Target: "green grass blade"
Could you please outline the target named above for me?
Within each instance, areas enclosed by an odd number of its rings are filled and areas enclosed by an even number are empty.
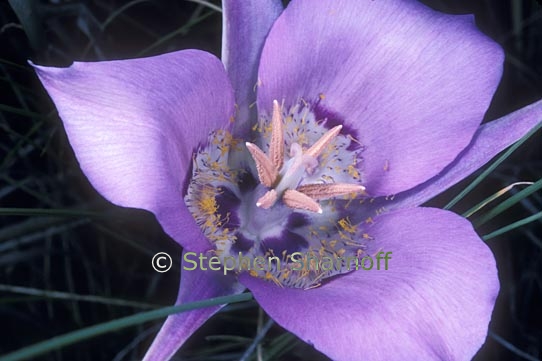
[[[15,157],[23,145],[27,143],[32,143],[33,141],[31,137],[40,130],[43,126],[45,124],[43,120],[41,120],[35,123],[28,132],[21,137],[15,145],[7,154],[3,159],[0,165],[0,169],[6,168],[11,159]]]
[[[139,52],[135,57],[140,57],[148,53],[155,48],[161,45],[174,38],[178,35],[185,33],[189,29],[196,24],[202,21],[216,12],[210,11],[194,19],[178,29],[162,37],[148,47]]]
[[[49,117],[50,115],[48,114],[46,115],[14,107],[4,104],[0,104],[0,111],[4,111],[15,114],[32,118],[41,119],[45,119]]]
[[[147,309],[155,309],[164,306],[133,301],[113,298],[90,295],[81,295],[72,293],[55,291],[51,291],[25,287],[4,284],[0,284],[0,291],[35,296],[43,298],[47,298],[64,300],[90,302],[119,306],[140,308]]]
[[[290,333],[284,333],[276,338],[270,345],[269,349],[265,352],[264,359],[265,361],[269,361],[277,359],[279,355],[285,354],[294,347],[298,340],[296,336]]]
[[[5,76],[0,76],[0,82],[5,82],[9,83],[12,87],[13,90],[16,91],[15,90],[27,92],[27,93],[32,94],[36,93],[36,89],[31,88],[20,84],[13,81],[9,78]]]
[[[172,314],[185,312],[196,309],[231,303],[248,301],[252,299],[252,293],[244,293],[242,294],[219,297],[206,300],[188,303],[183,305],[166,307],[161,309],[144,312],[92,326],[88,327],[43,341],[0,357],[0,361],[16,361],[23,360],[37,356],[93,337],[150,321],[162,318]]]
[[[108,17],[101,25],[101,29],[103,30],[120,15],[130,8],[144,2],[148,2],[151,0],[134,0],[127,3],[111,13]]]
[[[49,209],[27,208],[0,208],[0,216],[52,216],[75,217],[105,217],[109,216],[105,213],[100,213],[82,210],[72,209]]]
[[[505,339],[498,335],[493,332],[489,332],[490,337],[491,337],[504,347],[521,358],[522,358],[529,361],[539,361],[539,359],[521,350],[515,346],[511,343],[505,340]]]
[[[34,71],[30,68],[26,66],[21,65],[2,58],[0,58],[0,63],[2,63],[18,69],[21,70],[23,70],[27,72],[31,72]]]
[[[222,10],[220,6],[215,5],[210,2],[202,0],[187,0],[198,4],[200,4],[209,8],[220,13],[222,13]]]
[[[468,218],[472,216],[472,215],[480,210],[488,204],[492,202],[505,194],[509,191],[516,186],[521,185],[530,185],[528,186],[535,184],[532,182],[518,182],[511,184],[500,190],[482,201],[461,215],[464,217]]]
[[[514,205],[535,192],[542,189],[542,178],[532,185],[524,189],[516,194],[512,196],[508,199],[492,209],[477,220],[474,223],[476,227],[483,225],[485,223]]]
[[[535,214],[520,220],[512,223],[493,232],[482,237],[482,239],[486,241],[498,236],[515,229],[537,220],[542,218],[542,211]]]
[[[536,126],[524,136],[510,147],[495,161],[475,179],[462,191],[447,204],[443,209],[449,209],[459,202],[462,199],[478,185],[518,148],[528,139],[542,127],[542,123],[540,123]]]
[[[260,343],[263,340],[267,333],[274,324],[274,321],[270,318],[258,333],[256,337],[254,338],[249,346],[239,360],[240,361],[248,361],[249,359]]]

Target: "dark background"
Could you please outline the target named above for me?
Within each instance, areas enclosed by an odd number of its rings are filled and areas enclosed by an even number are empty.
[[[30,208],[33,213],[4,209],[0,218],[0,355],[58,335],[174,302],[179,278],[178,262],[169,273],[158,274],[151,267],[151,257],[160,250],[180,259],[181,249],[163,233],[152,215],[143,211],[122,209],[112,206],[97,194],[79,170],[53,105],[27,64],[28,59],[43,65],[67,66],[74,60],[89,61],[141,57],[185,48],[198,48],[220,55],[221,15],[216,10],[195,1],[138,0],[134,1],[66,0],[46,1],[12,1],[20,6],[15,13],[7,1],[0,2],[0,208]],[[540,220],[487,242],[497,257],[501,287],[488,339],[476,360],[536,360],[542,356],[542,238]],[[425,1],[437,9],[451,13],[475,13],[478,27],[506,49],[507,57],[503,79],[487,116],[489,121],[542,98],[542,8],[532,0]],[[180,352],[189,360],[237,360],[255,336],[259,309],[253,301],[227,308],[204,326]],[[47,360],[131,360],[140,358],[160,325],[160,321],[140,325],[78,343],[43,356]],[[502,165],[453,210],[460,213],[507,185],[519,181],[536,181],[542,177],[540,131]],[[281,360],[312,360],[325,358],[275,324],[262,343],[264,354]],[[538,192],[477,231],[482,235],[542,210],[542,197]],[[467,184],[467,180],[430,203],[441,207]],[[67,214],[55,217],[37,215],[40,209],[65,209]],[[135,301],[139,304],[114,305],[110,299]],[[91,295],[108,299],[81,299],[77,295]],[[82,213],[86,210],[99,213],[99,217]]]

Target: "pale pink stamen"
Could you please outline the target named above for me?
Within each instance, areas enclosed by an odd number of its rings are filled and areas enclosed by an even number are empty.
[[[363,193],[365,191],[365,187],[360,185],[345,183],[334,183],[330,184],[311,184],[299,186],[296,190],[306,195],[315,200],[329,199],[335,197],[351,194]]]
[[[267,209],[273,206],[276,202],[278,198],[278,196],[276,190],[272,189],[264,194],[265,195],[260,198],[259,198],[256,204],[257,207],[260,207],[264,209]]]
[[[319,204],[315,200],[308,196],[296,190],[289,189],[284,192],[282,200],[286,206],[291,208],[305,210],[321,214],[323,212]]]
[[[327,145],[329,145],[336,137],[339,133],[343,126],[339,125],[334,127],[327,132],[306,151],[305,154],[309,155],[316,158],[320,155]]]
[[[246,146],[255,161],[259,179],[261,183],[267,187],[272,187],[276,180],[278,176],[278,171],[275,167],[272,162],[267,156],[259,147],[252,143],[246,142]]]
[[[273,105],[273,111],[271,124],[272,128],[271,141],[269,151],[270,158],[277,171],[281,169],[284,159],[284,144],[283,123],[282,119],[280,106],[277,100],[274,100]]]

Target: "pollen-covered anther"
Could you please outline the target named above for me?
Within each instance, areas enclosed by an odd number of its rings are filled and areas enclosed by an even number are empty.
[[[310,147],[304,154],[317,158],[322,152],[337,136],[340,132],[343,126],[341,125],[337,125],[331,129],[327,132]]]
[[[260,182],[267,187],[272,187],[277,179],[278,175],[278,171],[272,162],[262,150],[257,146],[249,142],[245,142],[246,146],[255,162],[258,175]]]
[[[305,210],[321,214],[323,213],[322,209],[317,201],[306,195],[296,190],[289,189],[284,192],[282,199],[285,205],[291,208]]]
[[[273,105],[273,111],[271,123],[272,129],[271,139],[269,151],[269,157],[277,171],[281,169],[284,161],[284,138],[283,121],[280,106],[277,100],[274,100]]]
[[[311,184],[299,186],[296,190],[302,193],[315,200],[319,200],[328,199],[335,197],[347,195],[352,194],[363,194],[366,188],[364,186],[360,185],[345,183],[333,183],[329,184]]]
[[[268,209],[273,206],[276,202],[278,198],[278,197],[277,193],[275,189],[273,189],[268,191],[263,195],[265,196],[260,197],[256,203],[256,206],[264,209]]]

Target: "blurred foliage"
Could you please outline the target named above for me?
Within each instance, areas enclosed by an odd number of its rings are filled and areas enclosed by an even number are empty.
[[[67,66],[75,60],[86,61],[140,57],[181,49],[196,48],[220,55],[221,24],[220,3],[216,1],[150,0],[11,0],[0,3],[0,206],[4,210],[0,216],[0,355],[64,333],[154,308],[174,304],[179,280],[178,268],[163,274],[156,273],[150,266],[152,255],[161,251],[180,258],[181,249],[163,233],[153,216],[147,212],[113,207],[94,191],[79,169],[53,106],[27,63],[28,59],[43,65]],[[501,280],[501,290],[491,326],[491,335],[477,360],[521,360],[542,358],[542,234],[539,219],[487,242],[496,254]],[[486,119],[493,119],[542,97],[542,10],[538,2],[527,0],[430,0],[427,4],[442,11],[459,14],[474,13],[478,27],[504,47],[507,55],[503,79]],[[265,360],[326,360],[324,356],[268,320],[253,301],[229,306],[201,328],[180,353],[188,360],[239,360],[248,349],[252,360],[260,352]],[[542,171],[540,131],[500,165],[475,190],[452,209],[461,214],[479,203],[486,205],[471,216],[480,234],[484,235],[540,212],[542,208],[542,196],[539,190]],[[81,342],[43,356],[47,360],[133,360],[141,358],[161,322],[150,322]],[[431,205],[442,207],[471,182],[471,178],[432,201]],[[493,202],[483,201],[515,182],[532,182],[511,187]]]

